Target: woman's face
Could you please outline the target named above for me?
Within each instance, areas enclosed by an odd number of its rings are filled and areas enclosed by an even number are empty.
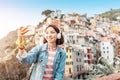
[[[53,29],[55,28],[50,27],[46,29],[45,34],[45,39],[46,39],[48,43],[56,43],[57,37],[57,32]]]

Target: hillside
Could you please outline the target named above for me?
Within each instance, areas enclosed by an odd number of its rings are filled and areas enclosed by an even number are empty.
[[[27,72],[29,67],[28,66],[30,65],[24,65],[20,64],[16,58],[17,51],[17,47],[16,42],[15,44],[17,38],[17,34],[16,31],[12,31],[8,33],[5,37],[0,40],[0,80],[22,80],[22,78],[26,76],[26,72]],[[27,49],[31,49],[29,48],[31,47],[35,44],[30,43],[32,44],[25,45],[27,46]]]
[[[8,33],[5,37],[0,40],[0,57],[3,56],[7,55],[6,54],[5,51],[5,49],[9,48],[10,49],[14,49],[16,47],[15,43],[16,37],[17,39],[17,35],[16,31],[12,31]]]
[[[99,15],[105,18],[110,18],[112,20],[116,20],[117,17],[120,16],[120,9],[112,9],[108,11],[101,14]]]

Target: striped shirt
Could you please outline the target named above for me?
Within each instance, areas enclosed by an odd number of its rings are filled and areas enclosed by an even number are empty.
[[[43,77],[43,80],[53,80],[53,67],[54,57],[56,53],[56,50],[51,51],[49,50],[48,49],[49,57],[48,55],[48,60],[46,66]]]

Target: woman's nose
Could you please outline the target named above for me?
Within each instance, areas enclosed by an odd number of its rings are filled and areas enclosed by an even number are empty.
[[[52,35],[50,34],[45,35],[49,37]]]

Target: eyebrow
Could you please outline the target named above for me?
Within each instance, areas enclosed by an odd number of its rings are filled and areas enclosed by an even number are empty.
[[[55,32],[57,31],[54,30],[50,30]],[[47,31],[47,30],[46,29],[46,31]]]

